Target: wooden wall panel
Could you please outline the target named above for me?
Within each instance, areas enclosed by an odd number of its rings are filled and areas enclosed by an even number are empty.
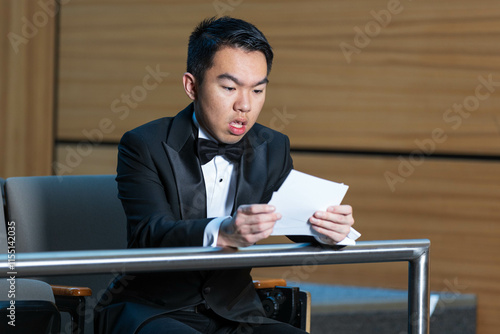
[[[55,145],[55,156],[54,171],[57,172],[56,175],[91,175],[116,174],[117,158],[117,145],[83,146],[81,143],[77,144],[70,144],[63,143]]]
[[[494,0],[464,1],[401,0],[399,6],[389,7],[387,0],[335,1],[261,1],[238,1],[225,13],[251,20],[266,33],[275,50],[276,58],[268,93],[268,100],[260,121],[280,129],[289,134],[295,147],[353,150],[410,151],[418,148],[416,140],[432,139],[432,131],[437,128],[445,130],[446,139],[435,145],[435,152],[462,154],[498,155],[500,151],[500,114],[496,106],[500,101],[500,61],[497,56],[500,48],[494,41],[500,37],[500,3]],[[61,24],[61,53],[58,138],[65,140],[85,139],[82,131],[93,129],[100,118],[112,119],[117,128],[104,136],[106,141],[117,141],[124,131],[157,117],[173,114],[189,102],[181,87],[181,76],[185,69],[186,44],[189,33],[200,19],[217,14],[213,1],[190,1],[189,6],[177,1],[130,1],[126,2],[74,0],[64,7]],[[144,93],[143,82],[147,66],[169,73],[156,88]],[[465,103],[470,111],[463,109],[462,114],[449,110],[453,105]],[[123,95],[136,95],[128,105],[121,101]],[[277,113],[284,110],[292,118],[276,119]],[[476,89],[484,80],[493,82],[489,88]],[[370,36],[362,37],[358,29],[368,29]],[[341,44],[345,50],[358,50],[351,54],[342,52]],[[376,15],[383,26],[376,24]]]
[[[500,312],[500,290],[497,283],[500,278],[500,249],[497,244],[500,239],[500,213],[497,206],[500,196],[500,162],[428,159],[414,169],[413,173],[407,176],[404,183],[398,183],[392,190],[384,175],[387,171],[396,173],[401,164],[399,158],[294,153],[294,166],[298,170],[349,185],[349,190],[344,201],[354,207],[355,226],[362,234],[361,240],[384,240],[425,238],[431,240],[431,291],[458,293],[470,293],[478,295],[478,333],[495,333],[499,323],[494,315]],[[396,263],[362,264],[254,269],[253,275],[257,277],[282,277],[288,280],[407,289],[407,262]],[[78,174],[106,174],[115,172],[116,162],[116,147],[102,145],[98,147],[74,170]],[[57,151],[59,160],[64,162],[66,152],[76,150],[76,146],[60,145]],[[290,241],[282,237],[273,237],[263,243],[281,243]]]
[[[55,16],[45,11],[37,2],[25,0],[18,1],[0,1],[0,10],[2,17],[0,24],[1,40],[0,45],[0,176],[4,177],[51,174],[53,138],[53,126],[55,42]]]
[[[111,1],[73,1],[64,8],[61,18],[60,82],[58,129],[58,138],[65,140],[88,140],[85,134],[97,128],[99,120],[106,118],[112,121],[114,129],[108,133],[103,133],[103,140],[117,142],[125,131],[153,119],[174,114],[190,102],[183,91],[181,78],[185,70],[187,40],[194,25],[208,15],[216,15],[211,2],[201,1],[194,1],[187,6],[185,2],[177,1],[130,1],[126,3]]]

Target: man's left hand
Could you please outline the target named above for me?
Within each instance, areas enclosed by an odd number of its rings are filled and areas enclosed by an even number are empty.
[[[314,230],[325,236],[330,240],[332,244],[336,244],[346,238],[350,231],[351,227],[354,223],[354,220],[352,212],[352,207],[349,205],[328,206],[327,211],[316,211],[309,220]]]

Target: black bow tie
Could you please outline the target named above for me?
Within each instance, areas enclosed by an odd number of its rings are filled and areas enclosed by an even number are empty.
[[[198,138],[197,148],[198,150],[198,156],[202,165],[212,160],[215,156],[219,155],[223,156],[230,161],[235,162],[239,162],[243,152],[242,141],[234,144],[219,144],[210,140]]]

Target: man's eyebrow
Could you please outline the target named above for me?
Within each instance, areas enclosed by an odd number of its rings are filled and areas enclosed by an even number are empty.
[[[243,85],[237,78],[230,74],[226,73],[220,75],[216,78],[221,79],[227,79],[232,81],[238,85],[241,86]],[[258,86],[262,84],[267,84],[269,81],[267,77],[263,79],[255,84],[254,87]]]

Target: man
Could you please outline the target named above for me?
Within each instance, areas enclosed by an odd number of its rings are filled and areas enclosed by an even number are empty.
[[[256,123],[257,118],[263,106],[273,57],[272,49],[263,34],[254,26],[244,21],[226,17],[203,21],[194,31],[189,40],[187,70],[183,77],[184,90],[193,103],[172,118],[164,118],[148,123],[125,134],[120,142],[117,175],[119,194],[128,219],[128,247],[178,247],[201,246],[246,247],[268,237],[280,215],[272,206],[266,204],[286,178],[292,168],[288,137]],[[249,268],[227,270],[140,274],[131,279],[124,275],[110,287],[113,297],[96,308],[96,333],[303,333],[303,331],[264,317],[262,307],[253,286]],[[316,212],[310,221],[314,229],[323,234],[325,242],[333,244],[345,238],[353,222],[351,206],[332,206],[325,212]]]

